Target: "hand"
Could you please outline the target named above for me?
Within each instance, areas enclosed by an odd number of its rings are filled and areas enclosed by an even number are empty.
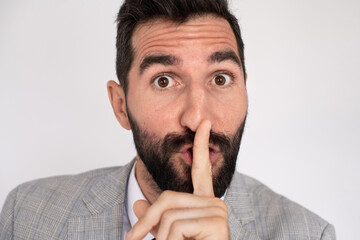
[[[137,201],[134,205],[134,213],[138,216],[139,220],[133,227],[131,231],[126,235],[126,240],[140,240],[150,232],[155,236],[157,240],[174,239],[205,239],[230,239],[228,223],[228,212],[226,204],[220,199],[215,197],[213,192],[211,164],[209,158],[209,134],[211,127],[210,121],[205,120],[199,126],[196,132],[193,148],[193,161],[191,174],[194,190],[193,194],[170,191],[164,191],[155,202],[151,206],[147,201],[141,200]]]

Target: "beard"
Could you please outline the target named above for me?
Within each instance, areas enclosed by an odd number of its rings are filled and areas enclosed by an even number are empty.
[[[184,145],[194,143],[195,132],[188,129],[180,133],[169,133],[163,139],[159,138],[140,128],[127,109],[128,118],[132,129],[135,146],[139,157],[142,161],[159,189],[163,191],[168,190],[179,192],[193,193],[193,188],[191,174],[191,166],[187,164],[179,157],[174,156]],[[219,198],[223,196],[231,181],[235,171],[237,158],[246,120],[246,115],[244,120],[237,129],[234,135],[230,136],[221,133],[217,133],[210,131],[209,143],[218,147],[220,151],[217,158],[213,164],[212,171],[212,178],[214,195]]]

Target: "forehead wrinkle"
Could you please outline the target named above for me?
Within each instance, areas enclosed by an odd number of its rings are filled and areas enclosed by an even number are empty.
[[[139,65],[139,67],[146,57],[151,55],[158,56],[174,56],[176,59],[175,64],[178,65],[182,64],[183,60],[174,54],[175,52],[170,49],[178,49],[180,45],[176,44],[167,43],[165,44],[159,44],[156,40],[156,43],[154,40],[153,44],[148,44],[147,46],[143,48],[136,54],[138,58],[137,59]],[[237,50],[237,45],[227,39],[219,41],[218,39],[214,40],[215,39],[211,38],[206,41],[207,46],[208,45],[209,45],[213,46],[218,45],[218,46],[214,48],[219,50],[215,52],[223,52],[233,50],[236,54]],[[209,61],[210,55],[203,60],[208,63],[213,63],[214,61]],[[142,72],[140,68],[139,70],[140,76]],[[239,66],[241,69],[241,64],[240,62]],[[170,65],[175,65],[173,64],[167,64]],[[217,62],[222,62],[220,61],[215,61]]]
[[[201,36],[188,36],[180,34],[168,38],[164,38],[158,37],[155,39],[150,40],[152,41],[147,41],[142,44],[138,45],[142,47],[140,48],[147,48],[148,46],[157,45],[173,45],[178,46],[178,43],[175,42],[181,42],[185,43],[191,41],[194,42],[198,42],[205,41],[207,42],[213,40],[215,43],[216,41],[223,42],[233,42],[232,40],[226,37],[222,36],[209,36],[205,34]],[[172,43],[170,42],[174,42],[176,43]]]
[[[149,34],[145,34],[145,33],[142,34],[142,38],[137,41],[138,43],[137,45],[143,42],[155,40],[160,38],[166,40],[174,39],[178,39],[179,37],[178,36],[182,37],[193,38],[201,38],[205,37],[209,38],[214,37],[214,38],[225,37],[231,38],[235,41],[235,37],[232,31],[227,30],[222,28],[217,28],[211,27],[213,28],[205,29],[199,29],[187,31],[179,30],[172,30],[170,31],[166,29],[162,29],[157,31],[153,31]]]
[[[207,23],[202,25],[197,24],[187,25],[182,24],[174,26],[174,23],[166,26],[162,26],[165,24],[160,23],[157,25],[153,23],[152,24],[142,25],[138,26],[135,31],[133,41],[135,47],[143,42],[144,42],[159,38],[165,39],[174,38],[173,34],[183,36],[187,35],[187,36],[196,38],[197,37],[201,37],[204,35],[211,35],[213,34],[225,36],[235,39],[234,33],[227,22],[227,27]],[[135,41],[137,35],[141,35],[138,41]]]
[[[204,27],[208,26],[212,30],[214,27],[231,30],[232,31],[231,27],[229,23],[226,19],[210,14],[205,14],[207,15],[191,18],[184,22],[179,22],[173,21],[167,18],[163,18],[159,17],[142,23],[136,26],[134,33],[136,32],[143,31],[144,33],[149,32],[153,32],[156,30],[163,30],[167,31],[169,29],[175,29],[172,31],[176,31],[190,29],[194,29],[196,32],[198,27]],[[213,23],[215,20],[216,24]],[[209,20],[211,21],[209,24]]]
[[[178,31],[177,35],[178,34],[182,34],[180,35],[183,36],[195,38],[200,37],[200,38],[205,36],[212,37],[224,37],[236,39],[232,31],[227,31],[227,30],[223,28],[211,27],[213,28],[203,29],[198,29],[182,31]]]
[[[174,47],[174,48],[178,47],[178,45],[172,44],[165,44],[167,45],[161,44],[154,44],[154,45],[143,48],[135,54],[138,59],[140,65],[141,64],[147,56],[152,56],[150,55],[157,56],[172,56],[176,58],[176,64],[179,64],[183,61],[178,57],[173,54],[173,52],[169,54],[169,51],[163,50],[163,48]]]
[[[160,49],[170,47],[178,48],[180,43],[185,44],[190,42],[187,41],[199,41],[197,42],[206,41],[203,43],[204,45],[208,44],[212,45],[217,44],[221,44],[229,46],[235,50],[237,50],[237,46],[236,41],[232,40],[229,38],[223,36],[209,36],[205,33],[200,39],[198,35],[197,37],[189,36],[184,36],[180,34],[168,38],[154,37],[152,41],[147,41],[143,44],[140,43],[136,45],[141,48],[135,47],[135,55],[143,59],[141,56],[147,55],[146,54],[151,51],[155,51],[158,47]]]
[[[169,51],[170,50],[165,48],[179,48],[179,44],[183,45],[192,44],[197,41],[201,44],[208,45],[223,44],[237,51],[237,44],[235,36],[229,24],[226,20],[222,19],[219,21],[214,22],[198,21],[195,18],[195,22],[191,21],[179,24],[175,22],[151,21],[153,22],[140,24],[135,30],[132,40],[132,43],[134,47],[134,53],[137,60],[138,61],[151,52],[158,54],[164,54],[168,55]],[[224,49],[223,45],[222,49]]]

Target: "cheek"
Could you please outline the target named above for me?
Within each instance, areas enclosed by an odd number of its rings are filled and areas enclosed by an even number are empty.
[[[176,108],[164,108],[156,107],[158,108],[154,108],[149,111],[146,112],[148,112],[147,116],[143,116],[147,121],[145,124],[148,129],[152,129],[155,132],[163,136],[173,131],[178,130],[177,123],[178,125],[178,115],[176,111]]]
[[[163,136],[172,131],[178,130],[179,108],[175,105],[176,101],[165,101],[157,98],[153,96],[149,96],[146,94],[141,94],[137,95],[133,95],[128,101],[128,106],[134,119],[136,120],[140,127],[150,132],[159,136]],[[136,99],[136,101],[132,101],[132,99]]]
[[[240,125],[244,120],[247,113],[248,103],[246,91],[242,91],[240,95],[239,93],[232,95],[224,96],[223,95],[221,99],[217,99],[217,101],[214,105],[214,110],[215,108],[214,114],[216,114],[215,123],[216,130],[227,133],[232,134],[237,130]]]
[[[231,135],[235,133],[240,125],[243,121],[247,112],[243,110],[244,109],[229,107],[225,108],[222,108],[223,111],[217,111],[218,116],[217,114],[216,120],[214,126],[214,131],[217,131],[222,132],[227,134],[231,134]]]

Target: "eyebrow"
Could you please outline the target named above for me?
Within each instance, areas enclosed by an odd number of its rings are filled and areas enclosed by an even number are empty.
[[[208,58],[208,62],[213,63],[217,62],[218,63],[229,60],[235,63],[241,68],[241,63],[239,58],[234,51],[230,50],[226,51],[219,51],[215,52]]]
[[[140,65],[140,75],[147,69],[151,66],[157,64],[161,64],[165,66],[174,65],[179,64],[180,60],[174,56],[170,55],[149,55],[143,59]]]

